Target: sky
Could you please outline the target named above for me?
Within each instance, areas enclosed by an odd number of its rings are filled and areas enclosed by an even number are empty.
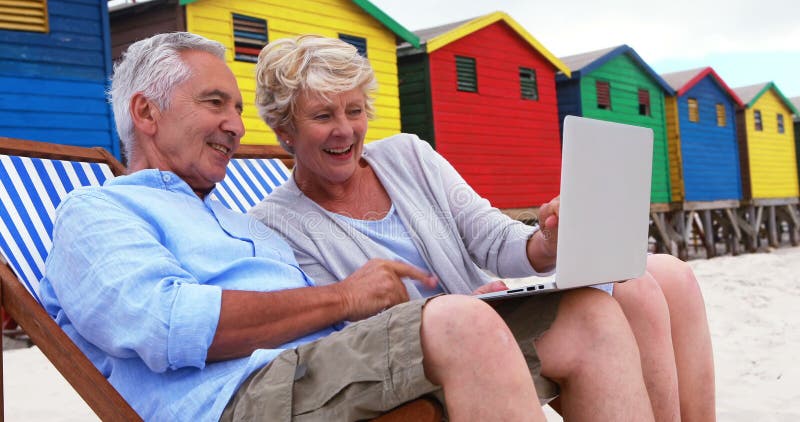
[[[658,74],[711,66],[731,88],[772,81],[787,98],[800,96],[800,6],[796,0],[671,0],[667,2],[653,2],[638,0],[578,0],[555,2],[532,0],[370,0],[377,6],[406,28],[413,31],[488,14],[499,10],[508,14],[557,57],[562,57],[623,44],[630,45]]]

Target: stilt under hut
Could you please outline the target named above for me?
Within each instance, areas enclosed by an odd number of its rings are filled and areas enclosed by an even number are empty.
[[[496,12],[484,16],[413,32],[421,39],[419,48],[404,42],[398,46],[402,131],[417,134],[428,142],[453,165],[472,187],[495,206],[514,218],[525,220],[534,218],[536,209],[543,203],[558,195],[560,184],[560,148],[555,83],[555,74],[559,71],[569,76],[569,69],[510,16],[502,12]]]
[[[676,230],[680,236],[679,247],[682,258],[687,256],[686,246],[691,235],[696,235],[704,243],[707,258],[717,254],[715,234],[720,234],[732,254],[738,254],[743,230],[749,230],[749,224],[740,224],[737,213],[742,199],[741,176],[735,118],[737,109],[743,106],[740,99],[711,67],[707,67],[663,74],[662,77],[677,93],[665,98],[672,204],[671,224],[666,226],[666,230]]]
[[[796,207],[800,191],[798,187],[798,166],[792,116],[798,114],[797,110],[772,81],[733,89],[745,105],[737,111],[737,120],[742,176],[743,198],[742,216],[749,221],[756,235],[748,239],[747,246],[750,250],[754,250],[762,244],[760,233],[765,233],[767,244],[776,248],[780,242],[780,227],[788,227],[790,240],[793,245],[798,244],[798,227],[800,223]]]

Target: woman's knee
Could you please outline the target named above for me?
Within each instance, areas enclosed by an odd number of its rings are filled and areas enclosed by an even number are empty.
[[[647,270],[656,280],[668,301],[680,298],[684,300],[690,300],[693,298],[701,298],[701,293],[699,285],[691,266],[687,263],[677,258],[667,254],[658,254],[649,256],[647,264]]]
[[[654,328],[669,329],[669,310],[667,301],[659,283],[648,271],[641,277],[615,285],[614,292],[614,297],[620,305],[629,321],[645,322]]]

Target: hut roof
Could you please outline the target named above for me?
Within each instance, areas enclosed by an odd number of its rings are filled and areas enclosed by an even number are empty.
[[[429,28],[414,31],[415,36],[419,38],[424,52],[431,53],[438,49],[488,26],[497,22],[503,22],[507,25],[519,36],[523,39],[535,50],[547,59],[558,71],[570,75],[570,70],[566,65],[548,50],[523,27],[506,13],[498,11],[474,18]],[[410,43],[402,43],[398,48],[399,53],[404,50],[408,53],[411,49]]]
[[[740,107],[743,107],[743,103],[739,97],[722,79],[711,67],[698,68],[663,74],[661,76],[670,86],[674,90],[678,96],[683,95],[705,77],[710,76],[715,83]]]
[[[799,121],[800,121],[800,96],[795,97],[789,98],[789,100],[793,105],[798,112],[795,112],[794,116],[794,120]]]
[[[794,104],[785,97],[775,84],[776,83],[770,81],[732,89],[741,99],[745,107],[750,107],[765,93],[770,90],[774,90],[775,93],[791,111],[794,115],[798,115],[798,111]]]
[[[573,77],[579,77],[583,74],[589,73],[605,64],[607,62],[619,56],[624,54],[629,57],[665,91],[671,95],[674,94],[674,90],[628,45],[625,44],[617,46],[560,58],[569,67],[573,74]],[[558,80],[565,80],[569,75],[557,75]]]
[[[419,47],[419,38],[410,31],[404,27],[368,0],[350,0],[362,9],[369,15],[376,19],[388,29],[394,33],[396,37],[416,47]],[[180,0],[180,5],[186,5],[202,0]]]

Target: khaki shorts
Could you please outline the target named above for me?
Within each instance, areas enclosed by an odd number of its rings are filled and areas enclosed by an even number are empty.
[[[252,374],[240,387],[222,414],[221,421],[245,420],[252,421],[350,421],[374,418],[391,409],[426,394],[433,394],[442,402],[441,388],[427,380],[424,373],[419,332],[422,309],[427,300],[417,300],[393,307],[371,318],[351,324],[343,330],[316,341],[283,352],[268,365]],[[540,375],[541,365],[532,342],[549,328],[555,317],[561,294],[556,293],[525,298],[508,300],[494,307],[507,323],[516,337],[525,356],[541,400],[548,400],[559,390],[555,384]]]

